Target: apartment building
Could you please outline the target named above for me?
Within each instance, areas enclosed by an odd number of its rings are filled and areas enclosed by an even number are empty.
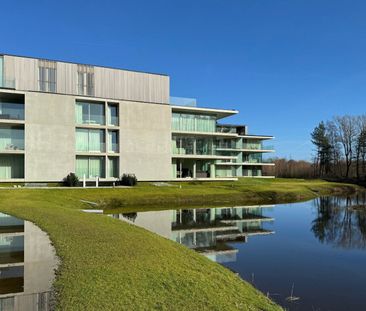
[[[133,71],[97,66],[9,55],[0,55],[0,182],[60,182],[69,172],[75,172],[81,179],[94,180],[98,177],[102,181],[113,181],[124,173],[134,173],[140,181],[160,181],[200,179],[204,180],[225,179],[235,179],[239,177],[261,177],[263,165],[274,165],[263,160],[262,155],[267,152],[274,152],[273,148],[262,144],[273,136],[249,135],[247,126],[222,124],[221,119],[239,113],[235,110],[198,108],[194,99],[170,97],[170,81],[167,75]]]

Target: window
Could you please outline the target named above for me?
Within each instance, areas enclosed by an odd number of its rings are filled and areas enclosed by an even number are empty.
[[[85,174],[86,179],[87,178],[94,178],[98,176],[99,177],[104,178],[105,176],[105,161],[104,157],[93,157],[77,156],[76,159],[76,174],[81,180]]]
[[[108,131],[108,152],[114,153],[118,153],[119,151],[119,141],[118,143],[119,138],[118,131]]]
[[[78,93],[79,95],[83,95],[94,96],[94,67],[85,65],[78,65]]]
[[[24,178],[24,155],[0,155],[0,179]]]
[[[118,109],[118,105],[116,104],[108,104],[108,125],[118,126],[119,124]]]
[[[75,109],[76,119],[76,123],[79,124],[87,124],[104,125],[105,123],[105,114],[104,103],[100,103],[86,102],[78,101],[77,100]]]
[[[24,99],[22,98],[16,98],[2,97],[4,98],[0,98],[0,119],[22,120],[24,120]]]
[[[0,151],[23,150],[24,150],[24,126],[9,126],[3,125],[1,126],[0,127]]]
[[[39,60],[39,89],[40,91],[49,92],[56,92],[57,86],[56,88],[57,73],[56,69],[57,67],[57,63],[51,61]]]
[[[211,132],[216,132],[216,121],[215,117],[206,115],[199,115],[179,113],[173,113],[172,118],[172,130],[182,131]]]
[[[119,177],[119,158],[117,157],[109,157],[108,160],[108,177],[112,177],[117,178]]]
[[[76,129],[76,151],[79,152],[104,152],[105,150],[105,135],[104,130],[84,129]]]

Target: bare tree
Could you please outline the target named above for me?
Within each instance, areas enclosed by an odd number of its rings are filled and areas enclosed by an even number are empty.
[[[352,162],[354,151],[354,146],[357,135],[355,120],[356,118],[348,115],[343,116],[338,116],[334,118],[334,122],[337,128],[338,132],[338,139],[342,146],[345,159],[346,168],[345,177],[348,178],[349,176],[350,169]]]

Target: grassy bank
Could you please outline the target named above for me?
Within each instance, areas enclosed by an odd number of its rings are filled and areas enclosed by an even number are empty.
[[[84,206],[79,199],[83,193],[79,189],[79,198],[74,192],[70,198],[67,190],[20,190],[1,190],[0,210],[31,221],[35,223],[48,232],[62,261],[55,287],[58,294],[58,310],[240,310],[278,310],[280,309],[251,286],[241,280],[225,268],[178,244],[160,237],[147,231],[105,216],[84,213],[78,210]],[[100,196],[104,191],[100,190]]]
[[[323,182],[324,181],[242,179],[238,182],[182,183],[167,187],[158,187],[148,183],[142,183],[137,187],[129,189],[28,189],[0,190],[0,210],[34,222],[49,234],[62,261],[55,285],[58,296],[58,310],[65,310],[219,310],[279,310],[279,308],[248,284],[223,267],[182,246],[141,229],[105,216],[84,213],[79,210],[88,206],[80,200],[104,203],[112,203],[125,210],[138,209],[154,206],[161,208],[173,207],[177,205],[198,204],[210,205],[223,204],[261,204],[310,199],[318,195],[355,191],[356,186]]]
[[[71,189],[63,194],[71,200],[77,200],[81,199],[98,203],[100,207],[108,209],[121,208],[125,210],[136,210],[149,209],[153,206],[157,208],[172,208],[187,205],[191,206],[200,205],[211,206],[224,205],[241,205],[287,203],[308,200],[323,195],[351,193],[361,188],[355,185],[340,183],[336,183],[319,180],[287,179],[244,179],[234,182],[192,182],[170,183],[166,186],[156,186],[152,183],[139,183],[137,187],[126,189],[111,188],[107,189]]]

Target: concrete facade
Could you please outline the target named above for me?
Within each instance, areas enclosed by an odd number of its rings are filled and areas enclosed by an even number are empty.
[[[52,94],[27,92],[25,96],[25,165],[25,180],[34,182],[51,181],[61,181],[69,172],[73,172],[75,167],[75,99],[70,96],[55,96]]]

